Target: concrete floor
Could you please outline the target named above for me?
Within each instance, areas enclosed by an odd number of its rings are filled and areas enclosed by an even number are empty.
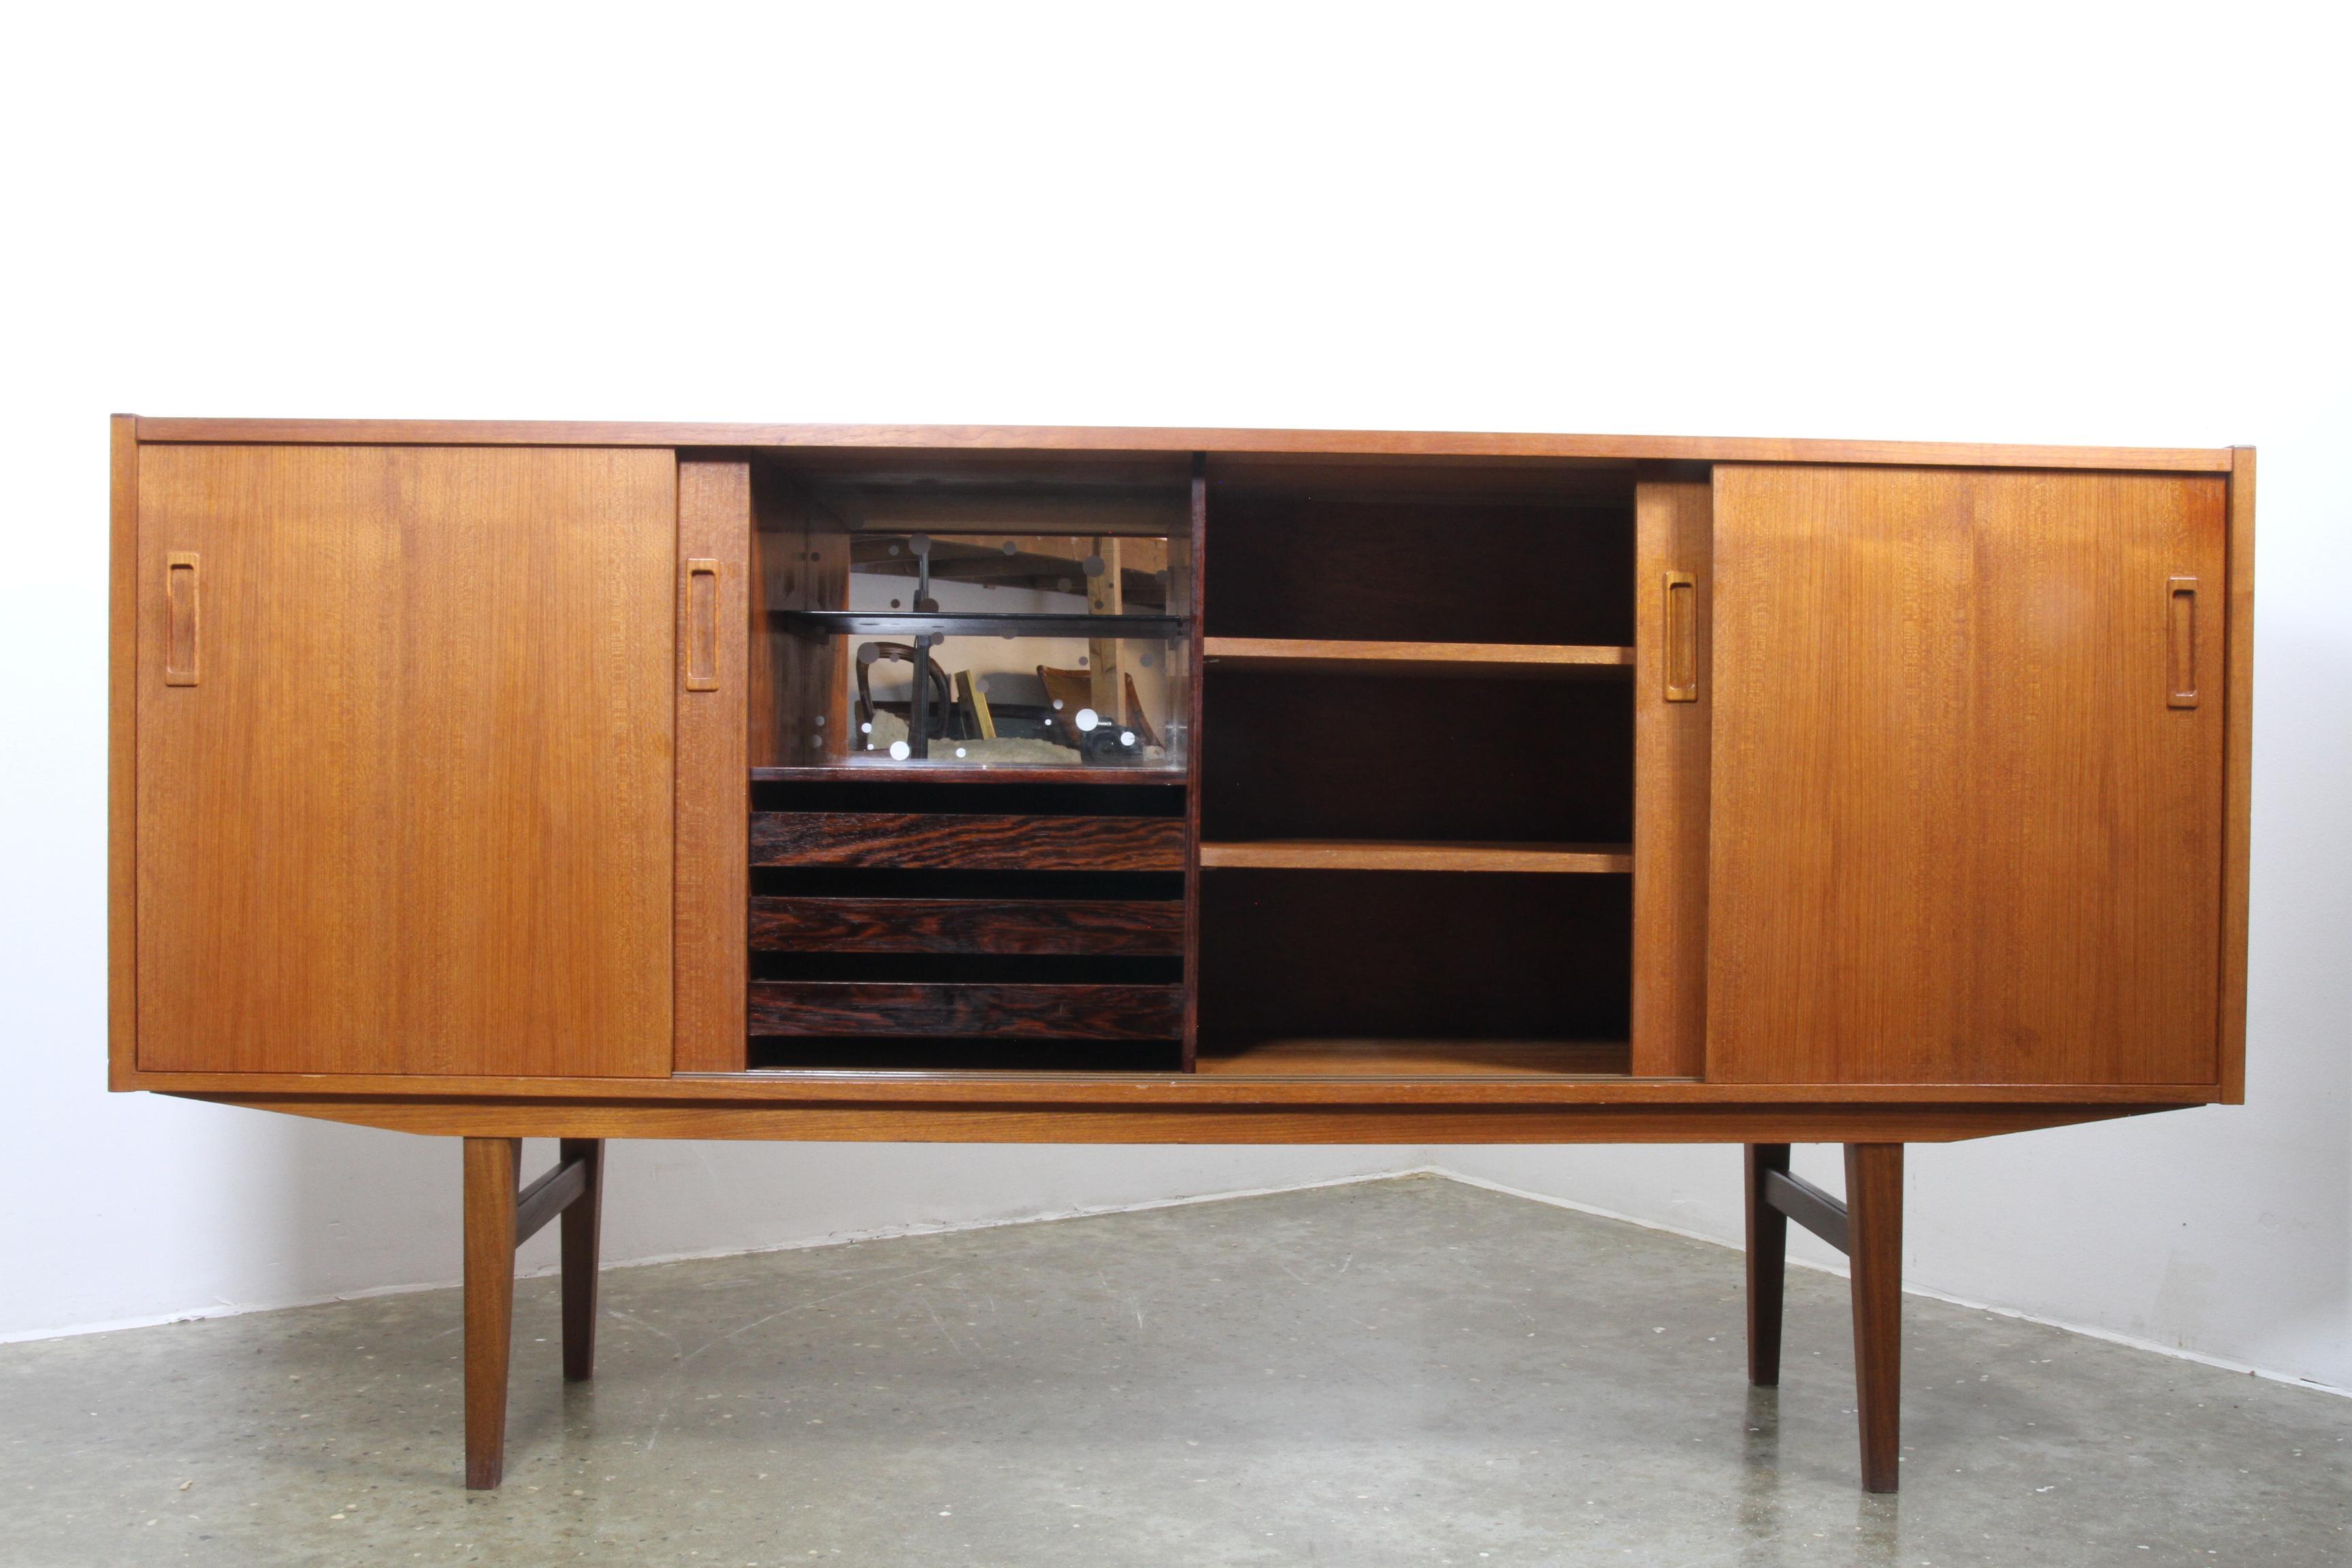
[[[1858,1493],[1844,1282],[1792,1271],[1786,1377],[1777,1395],[1746,1388],[1738,1254],[1430,1177],[1133,1214],[609,1272],[598,1381],[561,1384],[553,1280],[520,1287],[507,1483],[496,1495],[460,1489],[460,1301],[446,1290],[0,1348],[0,1560],[11,1565],[537,1563],[782,1564],[2336,1564],[2352,1562],[2352,1403],[1927,1300],[1906,1300],[1905,1492],[1896,1500]]]

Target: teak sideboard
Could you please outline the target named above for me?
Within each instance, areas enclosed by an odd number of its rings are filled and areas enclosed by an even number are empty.
[[[1237,430],[208,420],[121,417],[112,425],[110,1085],[465,1140],[467,1484],[495,1487],[501,1471],[515,1246],[562,1216],[566,1375],[592,1369],[603,1139],[622,1138],[1169,1142],[1726,1142],[1748,1146],[1750,1376],[1776,1383],[1786,1223],[1795,1218],[1852,1258],[1864,1486],[1895,1488],[1903,1147],[2242,1099],[2254,457],[2250,449],[2092,449],[1813,441]],[[1845,1144],[1843,1201],[1788,1173],[1796,1141]],[[524,1187],[523,1138],[561,1139],[557,1167]]]

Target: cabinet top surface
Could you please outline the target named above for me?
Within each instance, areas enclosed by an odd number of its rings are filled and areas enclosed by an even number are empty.
[[[144,442],[609,446],[747,448],[884,448],[909,450],[1262,454],[1306,457],[1453,458],[1608,465],[1646,461],[1854,463],[2227,472],[2233,462],[2231,448],[2178,448],[1667,436],[1163,427],[480,421],[137,417],[137,436]]]

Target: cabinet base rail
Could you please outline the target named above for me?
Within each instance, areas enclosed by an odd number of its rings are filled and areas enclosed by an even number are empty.
[[[1779,1383],[1788,1222],[1792,1219],[1846,1253],[1851,1260],[1862,1485],[1865,1492],[1892,1493],[1898,1486],[1903,1144],[1845,1144],[1848,1196],[1843,1202],[1790,1173],[1790,1144],[1746,1144],[1749,1377],[1755,1386],[1776,1387]],[[466,1484],[469,1489],[495,1489],[502,1480],[516,1248],[551,1219],[562,1216],[562,1362],[566,1381],[587,1381],[593,1368],[604,1140],[562,1139],[558,1164],[526,1188],[520,1184],[520,1138],[464,1139]]]

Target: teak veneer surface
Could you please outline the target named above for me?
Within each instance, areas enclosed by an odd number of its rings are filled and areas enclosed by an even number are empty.
[[[1718,1081],[2215,1081],[2223,872],[2225,480],[2204,476],[1721,466],[1714,475],[1714,704],[1706,1075]],[[2195,707],[2170,705],[2168,583],[2196,579]]]
[[[2256,462],[2252,448],[2236,448],[2229,489],[2229,542],[2226,637],[2224,834],[2220,997],[2219,1001],[2221,1098],[2227,1103],[2243,1103],[2245,1068],[2250,856]]]
[[[1024,1040],[1172,1040],[1181,1036],[1182,994],[1181,986],[1121,984],[887,983],[835,981],[756,981],[750,985],[749,1026],[752,1036],[848,1038],[945,1036]]]
[[[748,730],[750,544],[752,502],[748,463],[686,460],[677,468],[678,645],[677,660],[676,942],[674,962],[675,1066],[678,1071],[735,1070],[746,1065],[744,994],[748,961],[743,935],[749,866],[741,848],[749,804]],[[714,604],[691,603],[689,561],[715,563]],[[707,679],[694,679],[698,662],[707,651],[712,661]]]
[[[1647,1075],[1702,1075],[1706,1070],[1709,760],[1713,722],[1710,595],[1712,592],[1712,488],[1706,480],[1647,476],[1637,485],[1635,597],[1638,658],[1634,677],[1633,974],[1631,1030],[1633,1070]],[[1670,626],[1669,575],[1689,579],[1691,618]],[[1669,668],[1669,631],[1692,638],[1687,672]],[[1675,688],[1680,672],[1695,676],[1686,688]]]
[[[660,450],[146,446],[138,470],[137,936],[139,1065],[192,1070],[658,1075],[671,1071],[675,458]],[[196,684],[165,683],[165,560],[196,555],[201,648]]]
[[[1640,461],[1838,463],[2229,472],[2231,450],[1872,440],[1190,427],[1076,427],[1064,426],[191,418],[141,416],[136,426],[142,442],[498,445],[682,447],[884,448],[1127,453],[1286,453],[1306,456],[1449,457],[1632,462]]]
[[[1203,658],[1229,668],[1260,668],[1292,670],[1435,675],[1455,673],[1486,678],[1538,677],[1597,673],[1632,666],[1635,650],[1616,646],[1445,643],[1262,638],[1221,637],[1203,638]]]

